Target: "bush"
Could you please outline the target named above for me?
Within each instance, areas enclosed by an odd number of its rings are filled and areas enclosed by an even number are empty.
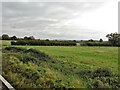
[[[119,75],[113,75],[111,71],[109,69],[103,68],[99,68],[93,71],[89,69],[87,69],[83,70],[78,73],[80,76],[80,78],[84,79],[88,84],[88,87],[91,88],[120,88]]]
[[[110,86],[109,85],[104,83],[101,81],[97,79],[93,80],[89,85],[89,88],[110,88]]]
[[[21,60],[23,63],[27,63],[31,61],[31,62],[36,63],[37,63],[37,59],[33,57],[26,55],[25,54]]]
[[[88,41],[90,42],[85,42],[87,46],[111,46],[113,45],[108,42],[92,42]]]
[[[105,69],[99,68],[93,72],[93,78],[98,77],[105,77],[112,76],[112,72],[108,69],[103,68]]]
[[[46,46],[76,46],[76,42],[68,41],[58,41],[50,40],[52,41],[40,40],[16,40],[18,41],[13,41],[12,40],[11,45],[33,45]]]
[[[37,58],[48,59],[50,59],[50,57],[46,54],[40,51],[33,49],[28,49],[30,50],[26,50],[25,53],[27,53]]]
[[[105,77],[112,76],[112,72],[108,69],[104,68],[99,68],[93,71],[89,69],[87,69],[83,70],[78,73],[80,76],[87,77],[85,76],[93,78],[100,77]]]
[[[99,80],[94,80],[90,85],[91,88],[103,88],[103,82],[102,82]]]
[[[87,69],[80,71],[79,74],[81,77],[88,77],[86,76],[91,77],[92,75],[92,71],[90,69]]]
[[[25,51],[27,49],[16,47],[7,47],[4,49],[12,52],[18,52]]]
[[[17,47],[6,47],[4,51],[3,49],[3,52],[8,52],[6,53],[10,52],[8,53],[15,53],[13,55],[18,58],[18,59],[24,63],[32,62],[33,63],[37,65],[38,65],[42,62],[40,61],[46,61],[51,58],[46,54],[40,51],[33,49],[28,49],[28,50],[23,48]]]

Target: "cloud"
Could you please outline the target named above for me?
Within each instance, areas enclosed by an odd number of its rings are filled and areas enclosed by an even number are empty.
[[[0,3],[0,13],[1,11],[0,16],[0,36],[2,33],[2,3]]]
[[[97,30],[99,25],[98,24],[93,27],[95,25],[92,25],[100,22],[98,21],[105,22],[100,19],[97,18],[102,15],[104,16],[101,18],[103,19],[107,16],[104,14],[100,14],[103,12],[107,12],[108,9],[106,8],[110,7],[113,8],[110,6],[114,4],[110,3],[110,5],[105,3],[106,2],[42,2],[38,3],[34,2],[3,2],[2,6],[3,8],[3,33],[7,33],[10,35],[17,35],[18,37],[22,37],[25,35],[31,36],[32,35],[36,37],[37,38],[41,38],[60,39],[87,39],[91,38],[98,39],[104,35],[104,37],[106,33],[104,33],[104,31]],[[104,26],[105,23],[101,25],[104,29],[101,30],[105,30]],[[114,7],[110,13],[115,9]],[[112,15],[111,18],[113,18]],[[105,11],[104,9],[105,7]]]
[[[1,2],[106,2],[111,0],[73,0],[75,1],[71,0],[1,0]],[[118,1],[119,1],[120,0],[118,0]]]

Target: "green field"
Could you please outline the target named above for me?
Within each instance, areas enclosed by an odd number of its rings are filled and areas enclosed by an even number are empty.
[[[28,48],[26,49],[33,48],[39,50],[46,53],[47,54],[52,57],[56,60],[60,62],[63,62],[65,64],[65,68],[67,64],[68,66],[66,67],[70,68],[70,66],[75,66],[80,69],[83,68],[88,68],[93,69],[101,67],[111,68],[110,69],[115,73],[119,72],[118,71],[118,48],[116,47],[85,47],[87,46],[83,47],[77,46],[70,47],[66,46],[67,47],[63,46],[19,46],[21,47]],[[58,65],[58,69],[60,67],[59,63]]]
[[[34,56],[29,56],[33,54],[27,54],[23,52],[14,52],[4,51],[3,54],[3,76],[15,87],[43,87],[51,88],[56,87],[75,88],[84,88],[89,87],[89,83],[92,84],[96,83],[98,80],[98,84],[99,82],[101,86],[99,87],[114,87],[114,85],[109,86],[107,82],[99,81],[102,79],[100,78],[91,78],[91,76],[82,77],[80,74],[81,74],[81,72],[88,70],[94,71],[100,68],[107,70],[109,70],[113,73],[112,79],[110,80],[114,80],[113,77],[114,76],[118,75],[118,48],[116,47],[100,47],[74,46],[13,46],[15,47],[24,48],[27,50],[32,48],[33,49],[43,52],[48,55],[51,59],[49,60],[37,61],[37,63],[31,62],[26,63],[21,61],[22,56],[21,55],[28,57],[37,58]],[[10,46],[10,42],[3,41],[3,48],[7,47],[7,43],[9,47]],[[31,81],[37,77],[38,76],[39,77],[35,80],[37,81]],[[31,71],[31,72],[27,71],[28,67]],[[33,77],[29,77],[30,74],[34,76]],[[8,68],[5,68],[7,64]],[[37,75],[35,78],[34,74]],[[28,76],[27,78],[25,75],[29,75]],[[104,77],[107,78],[109,77]],[[13,77],[14,75],[14,79]]]

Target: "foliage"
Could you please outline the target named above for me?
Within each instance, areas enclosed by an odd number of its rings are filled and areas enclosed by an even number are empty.
[[[15,41],[12,41],[11,44],[14,45],[33,45],[46,46],[74,46],[77,44],[75,42],[63,41],[56,41],[42,40],[19,40]]]
[[[34,40],[36,39],[32,36],[28,37],[26,36],[25,35],[24,40]]]
[[[18,52],[22,51],[22,52],[26,50],[27,49],[15,47],[6,47],[5,50],[7,50],[11,52]]]
[[[78,74],[80,75],[80,79],[82,77],[83,79],[87,79],[85,80],[89,82],[87,82],[88,84],[88,88],[120,88],[119,75],[114,75],[109,69],[103,68],[99,68],[95,70],[94,71],[89,69],[83,70],[81,70]]]
[[[75,47],[67,46],[61,47],[55,46],[49,47],[51,46],[15,46],[15,48],[14,49],[13,46],[7,49],[3,49],[3,74],[4,76],[11,84],[12,85],[17,88],[21,88],[21,87],[25,88],[29,87],[30,88],[77,88],[88,88],[86,87],[93,88],[95,84],[96,85],[97,85],[104,88],[119,87],[118,80],[117,70],[118,68],[117,58],[118,56],[117,47]],[[46,58],[47,59],[43,59],[44,55],[40,56],[35,53],[36,51],[40,53],[44,53],[49,56],[50,59]],[[108,75],[110,76],[105,76],[106,74],[107,73],[106,70],[110,71],[109,70],[110,68],[111,72],[113,73]],[[93,77],[95,71],[96,72],[97,70],[97,74],[96,77]],[[104,73],[100,73],[104,71],[106,71],[105,75]],[[108,67],[109,69],[103,69],[103,68]],[[84,71],[85,74],[81,73]],[[82,74],[80,76],[79,72],[80,73]],[[110,84],[108,83],[110,80]]]
[[[12,40],[17,40],[17,37],[16,36],[12,36],[11,39]]]
[[[99,42],[103,42],[102,38],[101,40],[100,38]]]
[[[95,42],[91,41],[93,42],[88,41],[90,42],[85,42],[86,46],[111,46],[113,45],[109,43],[104,41],[105,42],[99,41],[100,42],[94,41]]]
[[[105,69],[99,68],[93,72],[93,77],[103,77],[112,76],[112,72],[108,69]]]
[[[3,34],[2,36],[2,40],[10,40],[10,38],[7,34]]]
[[[106,36],[111,44],[114,46],[119,46],[120,44],[120,34],[116,33],[110,33],[112,34],[107,34]]]
[[[26,51],[25,52],[30,54],[34,56],[35,57],[39,57],[43,59],[50,59],[50,57],[44,53],[40,51],[34,49],[30,49]]]
[[[28,88],[26,87],[33,88],[59,88],[76,87],[80,85],[81,84],[77,83],[73,80],[73,82],[70,82],[72,79],[65,81],[60,77],[59,73],[57,73],[52,69],[48,69],[51,67],[49,66],[45,66],[48,64],[46,64],[47,62],[50,63],[51,61],[51,60],[47,54],[41,52],[34,49],[25,49],[17,47],[5,47],[7,48],[3,49],[3,76],[16,88]],[[49,61],[44,61],[44,59]],[[72,84],[75,83],[75,85]]]

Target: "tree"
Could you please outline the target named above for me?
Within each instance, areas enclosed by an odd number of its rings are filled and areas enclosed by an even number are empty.
[[[90,42],[94,42],[94,40],[90,39],[91,40],[87,40]]]
[[[25,35],[24,40],[28,40],[28,37],[26,36]]]
[[[73,42],[76,42],[76,40],[73,40]]]
[[[17,37],[16,36],[12,36],[11,39],[12,40],[17,40]]]
[[[110,33],[112,34],[107,34],[106,37],[107,37],[109,42],[114,46],[119,45],[120,39],[120,34],[116,33]]]
[[[28,37],[29,40],[34,40],[36,39],[32,36]]]
[[[7,34],[3,34],[2,36],[2,40],[10,40],[10,38]]]
[[[49,39],[44,40],[47,41],[49,41]]]
[[[103,42],[102,38],[101,40],[100,38],[99,42]]]
[[[24,39],[27,40],[34,40],[36,39],[32,36],[29,37],[25,36]]]

